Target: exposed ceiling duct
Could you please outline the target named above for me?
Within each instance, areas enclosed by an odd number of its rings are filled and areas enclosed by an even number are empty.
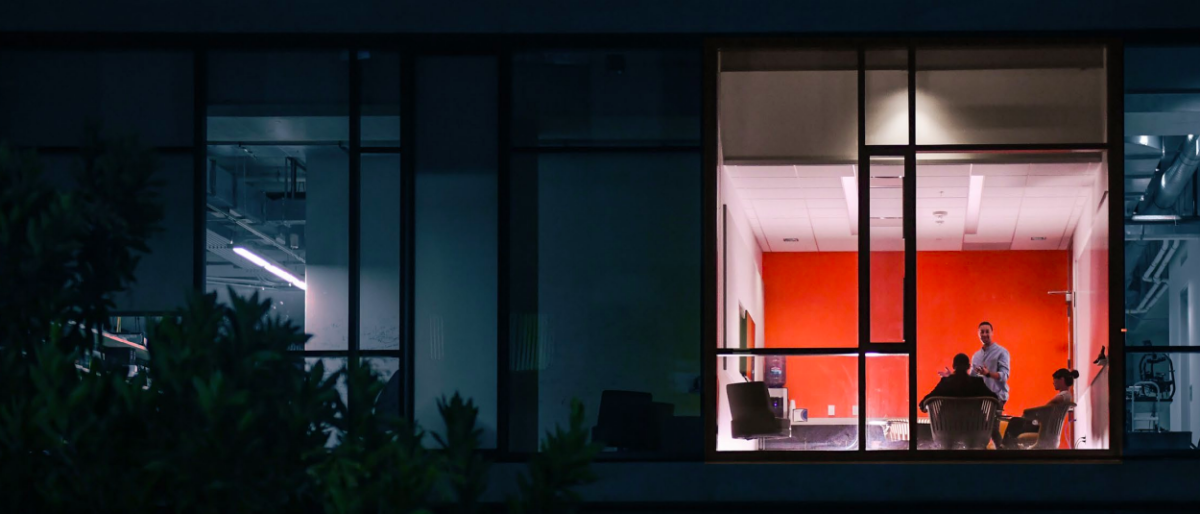
[[[1197,168],[1200,164],[1200,138],[1195,135],[1188,135],[1173,162],[1165,168],[1161,166],[1154,174],[1145,193],[1135,211],[1135,217],[1160,214],[1175,215],[1175,206],[1180,197],[1194,177]]]

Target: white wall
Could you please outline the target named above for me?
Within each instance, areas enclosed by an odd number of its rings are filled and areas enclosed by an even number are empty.
[[[720,280],[724,301],[721,310],[723,340],[717,342],[718,346],[738,348],[740,335],[740,310],[745,309],[756,323],[755,335],[756,347],[763,347],[765,343],[765,318],[762,270],[762,251],[754,237],[748,220],[745,216],[746,209],[734,191],[731,176],[722,168],[720,172],[719,204],[724,207],[724,218],[717,230],[723,229],[725,247],[719,250],[724,268],[724,280]],[[718,450],[727,451],[754,450],[754,441],[735,440],[731,437],[730,426],[731,417],[725,390],[726,384],[744,381],[739,372],[739,358],[720,359],[717,364],[718,378]],[[762,372],[761,362],[756,362],[756,375]]]
[[[1166,295],[1169,302],[1168,320],[1169,344],[1173,346],[1184,346],[1195,345],[1200,335],[1195,316],[1197,306],[1200,301],[1200,258],[1200,241],[1190,240],[1184,242],[1181,248],[1176,251],[1169,268],[1169,289]],[[1176,394],[1170,405],[1168,419],[1160,420],[1172,431],[1200,431],[1200,406],[1195,403],[1191,385],[1193,381],[1191,375],[1200,370],[1200,354],[1172,354],[1171,358],[1174,362],[1176,373]],[[1186,293],[1187,299],[1186,313],[1182,307],[1182,297]],[[1131,360],[1126,366],[1135,366],[1139,363]],[[1161,370],[1165,364],[1159,364]]]
[[[1104,449],[1109,446],[1108,378],[1100,367],[1092,363],[1103,345],[1108,347],[1108,289],[1107,284],[1108,262],[1108,200],[1106,199],[1094,210],[1086,209],[1073,235],[1072,247],[1074,263],[1073,280],[1075,295],[1075,332],[1073,361],[1081,376],[1076,382],[1075,440],[1086,438],[1086,442],[1077,443],[1078,448]],[[1097,205],[1094,191],[1088,206]]]

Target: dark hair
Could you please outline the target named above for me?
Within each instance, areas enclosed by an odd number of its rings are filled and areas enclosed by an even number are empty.
[[[980,328],[985,325],[986,325],[993,329],[994,331],[994,326],[988,321],[982,321],[978,326],[978,328]]]
[[[1078,378],[1080,375],[1077,370],[1069,370],[1065,368],[1061,368],[1053,373],[1053,378],[1062,378],[1067,386],[1072,386],[1075,378]]]
[[[954,371],[959,372],[966,372],[969,368],[971,364],[969,357],[965,353],[960,353],[955,355],[953,359],[953,365]]]

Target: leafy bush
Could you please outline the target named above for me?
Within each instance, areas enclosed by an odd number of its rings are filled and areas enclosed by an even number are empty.
[[[0,297],[0,432],[0,512],[169,512],[210,513],[301,512],[352,513],[479,512],[489,467],[481,452],[476,405],[458,395],[438,402],[447,432],[433,435],[437,448],[426,448],[425,431],[392,413],[372,408],[383,384],[366,363],[350,362],[345,370],[327,370],[319,361],[311,366],[287,350],[309,339],[294,326],[268,316],[270,303],[253,296],[219,304],[214,294],[192,296],[184,308],[156,324],[148,372],[132,378],[97,367],[83,368],[110,316],[113,295],[132,283],[134,270],[163,214],[154,189],[155,159],[132,139],[92,137],[66,191],[53,188],[34,156],[0,145],[0,282],[6,290]],[[573,404],[570,428],[549,434],[511,506],[523,512],[569,512],[579,501],[572,488],[593,479],[588,466],[597,449],[588,443],[580,404]]]

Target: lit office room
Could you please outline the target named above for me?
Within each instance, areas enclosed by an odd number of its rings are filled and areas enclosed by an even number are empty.
[[[1108,367],[1100,355],[1107,344],[1108,228],[1104,53],[1100,48],[938,50],[918,48],[912,53],[900,48],[857,51],[755,50],[722,51],[719,90],[718,251],[717,452],[1004,450],[1108,449]],[[916,75],[910,82],[908,59],[916,57]]]

